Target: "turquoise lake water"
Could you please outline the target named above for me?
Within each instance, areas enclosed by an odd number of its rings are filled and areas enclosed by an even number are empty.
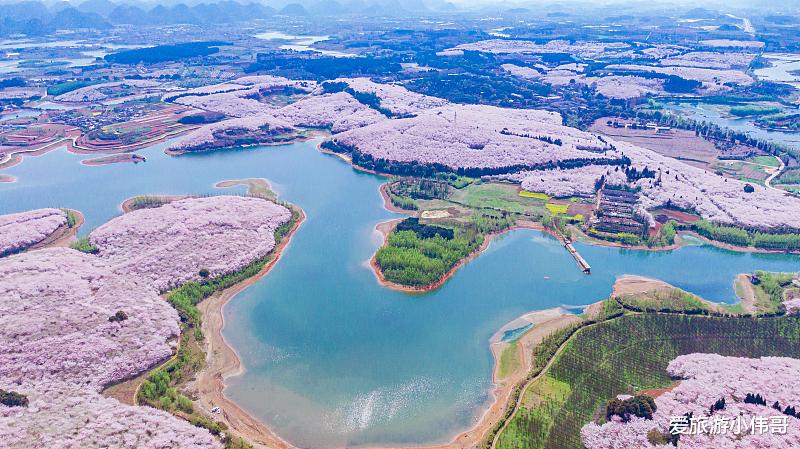
[[[719,105],[698,102],[698,103],[675,103],[665,105],[666,109],[673,110],[686,117],[699,121],[704,121],[718,125],[721,127],[745,133],[753,137],[782,144],[795,149],[800,150],[800,133],[794,132],[786,132],[762,129],[755,125],[752,118],[739,118],[723,116]]]
[[[308,216],[273,271],[227,305],[225,337],[239,353],[247,372],[229,380],[228,395],[297,446],[314,448],[404,445],[444,442],[471,425],[490,399],[492,362],[488,339],[505,324],[528,311],[553,307],[586,305],[607,296],[617,275],[634,274],[656,277],[714,301],[735,302],[732,283],[736,274],[761,269],[780,271],[800,271],[800,256],[736,253],[700,245],[667,252],[646,252],[575,244],[592,267],[593,275],[584,275],[564,249],[552,238],[537,231],[517,230],[495,240],[486,252],[462,268],[442,288],[424,295],[403,294],[380,287],[366,263],[382,241],[373,229],[377,223],[398,216],[383,209],[378,190],[383,178],[354,170],[340,159],[317,152],[313,141],[283,146],[176,157],[162,155],[163,144],[138,152],[149,158],[145,164],[79,165],[81,157],[60,150],[25,160],[22,164],[0,172],[17,176],[18,183],[0,184],[0,214],[48,206],[77,208],[87,216],[83,234],[120,213],[117,206],[126,198],[141,194],[188,194],[221,193],[212,185],[219,180],[258,177],[270,179],[281,198],[301,206]]]

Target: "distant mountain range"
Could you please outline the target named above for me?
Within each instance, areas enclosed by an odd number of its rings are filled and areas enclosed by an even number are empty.
[[[278,7],[250,0],[242,1],[228,0],[208,1],[118,2],[107,0],[87,0],[82,2],[59,1],[55,2],[27,1],[0,4],[0,35],[18,34],[41,35],[60,29],[92,28],[102,29],[121,24],[138,25],[201,24],[231,23],[271,17],[276,15],[305,16],[365,15],[396,16],[438,12],[455,11],[457,7],[445,0],[405,0],[401,3],[396,0],[314,0],[297,3],[274,4]]]
[[[43,35],[61,29],[95,28],[102,29],[124,24],[133,25],[210,24],[232,23],[272,17],[278,15],[303,17],[336,16],[343,15],[397,17],[469,12],[485,16],[506,15],[510,16],[547,15],[553,17],[557,14],[567,16],[586,14],[636,14],[656,8],[685,8],[684,16],[694,18],[719,17],[723,13],[698,7],[692,1],[679,6],[661,1],[645,2],[641,0],[606,0],[599,2],[588,0],[557,1],[553,0],[516,1],[512,0],[218,0],[146,0],[142,1],[120,0],[75,0],[71,1],[57,0],[0,0],[0,35],[20,34]],[[712,4],[724,1],[744,7],[750,4],[748,0],[710,0]],[[785,0],[772,6],[785,9],[790,4],[796,5],[800,0]],[[761,10],[769,8],[760,6]]]

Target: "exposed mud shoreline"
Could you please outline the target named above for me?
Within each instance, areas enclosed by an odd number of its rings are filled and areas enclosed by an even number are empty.
[[[273,250],[273,257],[256,275],[238,284],[216,293],[198,305],[203,317],[202,327],[206,340],[207,365],[198,374],[195,382],[199,397],[198,401],[207,410],[218,405],[222,411],[216,418],[226,423],[230,429],[258,447],[282,449],[289,449],[294,447],[224,395],[225,379],[242,373],[243,369],[238,354],[226,341],[222,333],[224,328],[224,306],[236,295],[268,274],[279,260],[297,230],[306,217],[300,208],[294,208],[299,212],[299,216],[290,231]]]

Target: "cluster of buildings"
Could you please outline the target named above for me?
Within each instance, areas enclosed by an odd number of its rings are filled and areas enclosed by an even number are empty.
[[[99,108],[68,110],[49,115],[49,122],[63,124],[76,127],[86,132],[99,129],[105,126],[129,122],[147,116],[159,107],[155,105],[146,103],[134,103],[136,102],[117,105],[112,108]]]
[[[614,120],[610,120],[606,122],[606,126],[612,127],[618,129],[622,128],[626,129],[641,130],[653,130],[657,133],[666,133],[671,131],[671,127],[667,126],[661,126],[654,122],[645,122],[647,123],[637,122],[627,123]]]

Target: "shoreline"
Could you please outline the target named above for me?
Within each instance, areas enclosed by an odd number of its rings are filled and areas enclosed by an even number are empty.
[[[268,274],[280,259],[300,226],[306,218],[305,212],[297,206],[292,206],[299,214],[298,218],[287,234],[273,250],[273,257],[256,275],[208,297],[198,305],[203,317],[202,329],[206,339],[206,357],[207,365],[197,373],[195,381],[198,392],[198,401],[206,411],[218,405],[223,411],[215,418],[229,425],[229,429],[257,447],[284,449],[291,449],[295,447],[279,436],[275,432],[227,397],[224,392],[226,387],[225,379],[241,374],[243,370],[240,357],[233,347],[228,344],[223,335],[224,325],[224,306],[239,293]]]
[[[413,215],[413,213],[417,211],[413,210],[405,210],[393,205],[386,189],[388,188],[390,182],[386,182],[380,185],[379,190],[381,196],[383,200],[383,204],[385,209],[391,212],[398,213],[406,215]]]
[[[127,162],[137,164],[141,162],[146,162],[146,158],[136,153],[121,153],[108,155],[90,159],[84,159],[79,163],[89,166],[95,166],[108,165],[118,163],[123,163]]]
[[[747,247],[744,247],[709,239],[693,231],[680,231],[686,233],[708,245],[734,252],[745,253],[770,254],[800,254],[800,250],[793,251],[791,250],[784,250],[760,248],[751,246]]]
[[[676,233],[676,240],[672,245],[657,247],[651,247],[644,245],[625,245],[619,242],[604,240],[592,237],[573,226],[572,228],[580,233],[574,240],[592,245],[644,251],[670,251],[691,245],[682,240],[680,234],[684,233],[700,240],[707,245],[736,252],[747,253],[776,254],[800,254],[800,250],[793,251],[789,250],[759,248],[751,246],[747,247],[734,245],[709,239],[691,230],[682,230]],[[321,143],[316,146],[319,152],[335,156],[349,164],[355,170],[380,176],[389,179],[394,175],[378,172],[355,165],[349,156],[321,148]],[[408,215],[413,215],[413,211],[404,210],[396,207],[392,204],[385,191],[388,181],[379,186],[380,195],[383,199],[385,209],[392,212]],[[557,237],[554,233],[543,226],[543,224],[529,229],[541,230]],[[506,230],[511,230],[516,227],[512,227]],[[415,292],[421,289],[414,289]],[[526,225],[521,227],[528,228]]]
[[[160,144],[196,129],[196,127],[190,127],[171,134],[167,133],[161,136],[134,144],[111,148],[94,149],[80,145],[76,142],[81,136],[80,132],[76,132],[78,128],[67,129],[63,137],[31,148],[22,147],[21,149],[8,153],[0,162],[0,169],[7,169],[23,163],[26,157],[37,157],[58,149],[62,147],[68,152],[79,156],[96,155],[95,159],[81,160],[82,165],[94,166],[125,162],[133,162],[133,160],[117,160],[99,163],[92,163],[100,159],[128,155],[143,157],[133,152]],[[2,182],[15,182],[11,180]]]
[[[264,198],[277,203],[278,198],[278,194],[272,189],[272,185],[268,179],[264,178],[245,178],[243,179],[233,179],[216,182],[213,186],[217,189],[229,189],[239,187],[247,187],[247,194],[251,196],[256,196]]]
[[[203,331],[208,335],[209,355],[213,354],[212,363],[198,374],[198,385],[202,376],[212,389],[206,390],[201,387],[199,400],[209,409],[212,404],[221,406],[224,410],[223,416],[232,429],[254,444],[289,449],[295,448],[225,396],[225,379],[242,373],[244,369],[237,353],[225,340],[222,331],[224,327],[224,305],[245,288],[267,274],[280,257],[284,246],[284,242],[273,260],[256,276],[216,294],[202,302],[199,307],[203,313]],[[510,395],[517,383],[509,381],[517,372],[502,379],[498,377],[501,352],[490,340],[490,351],[493,356],[491,403],[478,413],[475,424],[469,428],[456,434],[448,443],[407,447],[411,449],[452,449],[478,446],[506,409]],[[495,237],[516,229],[532,229],[558,237],[553,231],[536,222],[523,221],[504,230],[488,234],[479,248],[456,264],[435,283],[421,287],[402,286],[385,279],[376,264],[374,254],[369,261],[370,268],[380,284],[385,287],[410,293],[423,293],[434,290],[448,281],[460,267],[485,251]],[[518,338],[517,342],[530,341],[541,332],[543,337],[569,321],[581,318],[576,314],[564,312],[554,319],[546,320],[535,325]],[[580,240],[587,244],[638,250],[657,251],[673,250],[688,245],[680,239],[680,233],[676,238],[676,243],[668,247],[650,248],[645,246],[633,247],[594,239]],[[319,152],[332,155],[348,163],[356,170],[387,178],[391,176],[353,165],[351,160],[344,155],[323,149],[316,145]],[[382,183],[378,189],[386,210],[408,216],[412,212],[393,207],[384,189],[388,183]],[[388,234],[403,217],[377,223],[375,230],[381,233],[385,246]],[[784,251],[763,251],[738,247],[726,248],[691,232],[687,232],[707,244],[740,252],[775,252],[784,253]],[[518,350],[523,354],[519,370],[526,374],[529,363],[527,349],[532,348],[524,343]],[[244,179],[218,182],[231,185],[214,185],[221,188],[247,184]],[[286,246],[305,216],[303,215],[284,240]],[[527,313],[516,319],[533,315],[551,313],[552,308]],[[555,328],[548,329],[541,324],[552,323]],[[220,358],[218,351],[226,352]],[[391,449],[403,449],[402,445]]]
[[[191,197],[188,195],[165,195],[157,194],[155,195],[141,195],[141,197],[145,197],[157,199],[162,200],[165,204],[171,202]],[[119,204],[118,208],[124,213],[128,213],[139,209],[133,208],[133,203],[139,196],[135,196],[125,199],[123,202]]]
[[[208,153],[217,151],[232,150],[245,150],[260,147],[268,147],[288,145],[313,140],[320,136],[319,132],[313,132],[313,131],[306,134],[299,134],[290,138],[285,141],[273,141],[258,143],[210,148],[202,150],[177,150],[166,148],[163,150],[164,154],[174,157],[191,154],[197,154]]]
[[[193,402],[203,410],[205,415],[228,426],[227,432],[248,442],[258,449],[297,449],[293,445],[282,438],[266,425],[227,397],[224,392],[227,386],[224,380],[244,372],[238,352],[224,339],[224,306],[239,293],[268,274],[280,259],[300,226],[305,221],[306,213],[298,206],[289,204],[289,208],[298,214],[296,221],[281,241],[277,243],[271,252],[272,256],[257,274],[225,289],[216,292],[196,305],[201,312],[202,322],[201,327],[205,340],[203,346],[206,364],[186,386],[190,391],[194,390],[197,396]],[[129,379],[106,387],[103,391],[103,395],[136,406],[136,397],[141,384],[151,374],[152,370],[164,365],[174,358],[174,353],[170,358],[143,372]],[[269,186],[269,181],[262,178],[218,181],[214,186],[221,189],[242,185],[248,185],[248,193],[263,197],[256,190],[260,187]],[[150,197],[162,199],[168,202],[188,197],[184,195],[144,195]],[[133,211],[131,204],[136,197],[131,197],[120,203],[119,208],[125,213]],[[211,414],[210,410],[216,405],[222,410],[220,414]]]
[[[68,247],[73,241],[77,240],[77,234],[80,229],[85,223],[85,217],[82,212],[74,209],[66,209],[75,216],[76,220],[75,224],[71,227],[68,227],[65,233],[50,243],[50,246],[64,247]]]
[[[512,341],[495,341],[489,340],[489,347],[493,356],[492,385],[489,393],[491,397],[491,403],[482,410],[471,427],[454,435],[448,443],[422,446],[416,446],[385,448],[379,449],[454,449],[475,448],[481,444],[488,433],[502,417],[516,387],[526,379],[531,368],[533,347],[540,343],[546,336],[558,329],[582,319],[577,315],[557,307],[553,308],[527,312],[504,325],[501,329],[517,321],[524,321],[533,326],[513,341],[517,342],[517,353],[521,356],[519,366],[512,372],[502,379],[498,377],[502,353]]]
[[[645,245],[626,245],[619,242],[602,240],[588,235],[579,229],[571,228],[578,231],[578,235],[574,240],[590,245],[596,246],[618,248],[622,249],[657,252],[662,251],[671,251],[693,245],[682,239],[681,234],[686,234],[702,242],[702,244],[734,252],[743,253],[768,254],[800,254],[800,250],[797,251],[759,248],[751,246],[747,247],[739,246],[710,239],[690,230],[683,230],[676,232],[676,241],[672,245],[657,247],[649,247]]]

